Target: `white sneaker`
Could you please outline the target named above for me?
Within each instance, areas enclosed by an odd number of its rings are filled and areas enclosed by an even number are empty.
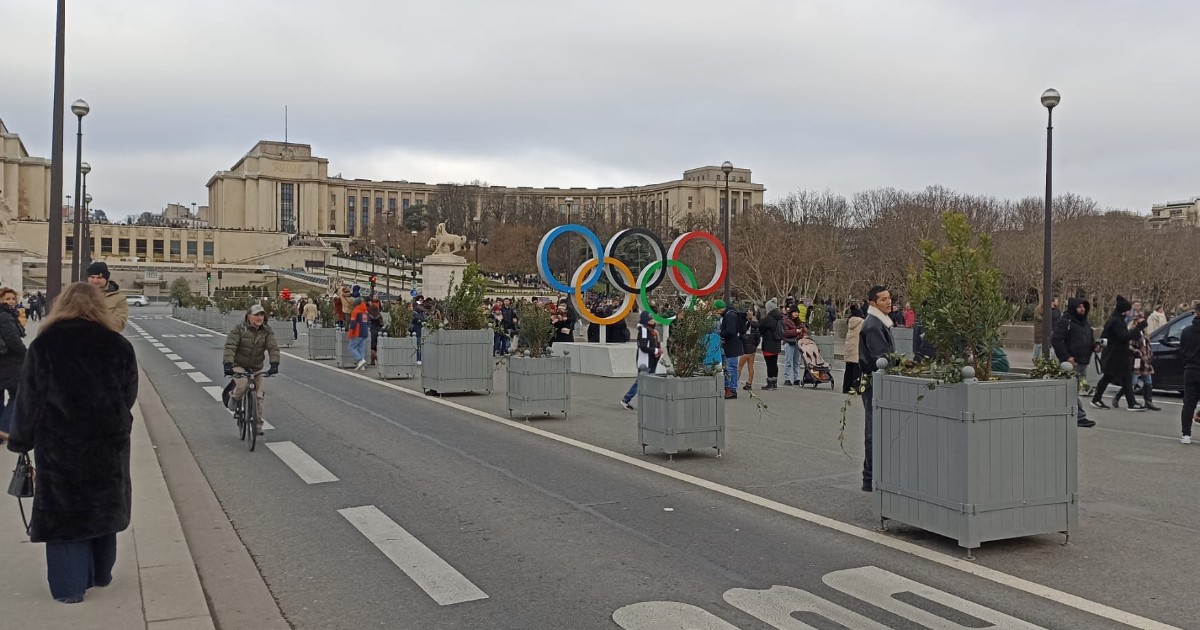
[[[1192,440],[1191,436],[1189,435],[1183,435],[1181,438],[1180,442],[1183,444],[1187,445],[1191,444]]]
[[[358,371],[360,371],[364,370],[366,363],[367,363],[365,359],[359,361],[354,369]]]

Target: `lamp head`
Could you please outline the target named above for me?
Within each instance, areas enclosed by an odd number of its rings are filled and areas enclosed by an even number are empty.
[[[1046,89],[1041,96],[1041,104],[1048,109],[1052,109],[1060,103],[1061,99],[1060,93],[1054,89]]]
[[[90,204],[92,201],[92,196],[89,192],[89,194],[86,194],[84,198],[85,204]]]
[[[730,161],[724,161],[721,166],[721,170],[727,175],[732,171],[734,167]]]
[[[76,116],[81,118],[87,115],[91,109],[89,105],[84,99],[78,99],[72,103],[71,110]]]
[[[82,174],[86,175],[90,173],[91,169],[90,164],[86,162],[82,162],[80,166],[80,170]]]

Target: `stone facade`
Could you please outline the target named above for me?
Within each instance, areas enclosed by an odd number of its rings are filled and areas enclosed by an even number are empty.
[[[1151,215],[1147,220],[1147,227],[1154,229],[1173,227],[1200,227],[1200,197],[1152,205]]]
[[[0,192],[8,201],[16,218],[46,220],[49,206],[50,173],[51,163],[49,159],[30,156],[18,135],[9,131],[0,119]]]

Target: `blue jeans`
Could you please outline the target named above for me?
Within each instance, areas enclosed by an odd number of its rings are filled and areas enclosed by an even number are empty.
[[[82,541],[66,543],[46,543],[47,578],[52,596],[57,600],[68,599],[82,599],[87,589],[96,586],[106,586],[112,581],[112,569],[115,563],[117,542],[115,533]]]
[[[725,358],[725,388],[736,393],[738,382],[738,357],[734,356]]]
[[[783,346],[785,362],[784,369],[784,381],[800,382],[800,378],[802,361],[801,354],[798,345],[793,345],[786,343]]]
[[[628,403],[637,395],[638,387],[638,379],[635,377],[635,381],[626,394],[622,398],[623,402]],[[649,372],[649,367],[639,366],[638,369],[638,375]]]
[[[349,349],[352,355],[356,360],[361,361],[365,360],[365,347],[367,339],[366,337],[355,337],[350,340]]]

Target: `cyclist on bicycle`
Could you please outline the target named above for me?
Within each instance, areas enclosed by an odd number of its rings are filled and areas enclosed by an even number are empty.
[[[261,371],[263,366],[264,353],[269,354],[270,367],[267,374],[272,375],[277,374],[280,360],[280,353],[272,328],[265,324],[266,312],[261,305],[255,304],[249,308],[243,322],[235,326],[227,335],[224,348],[223,363],[225,376]],[[257,435],[263,435],[264,403],[264,375],[258,374],[255,378],[256,395],[258,412],[258,424],[256,428]],[[248,388],[248,378],[236,378],[230,397],[230,409],[235,408]]]

